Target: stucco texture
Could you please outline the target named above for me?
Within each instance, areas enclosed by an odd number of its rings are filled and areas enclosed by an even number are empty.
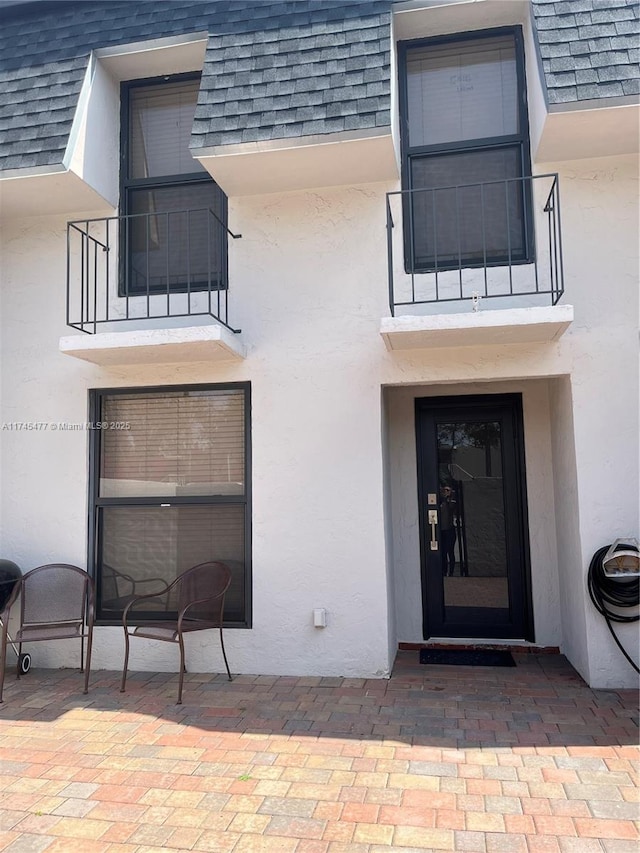
[[[521,390],[524,397],[536,635],[538,642],[559,645],[593,686],[630,685],[634,677],[588,599],[585,584],[588,561],[597,547],[638,530],[637,199],[635,159],[622,157],[558,164],[562,189],[566,285],[564,301],[575,306],[575,321],[560,341],[544,344],[387,352],[379,333],[380,318],[388,316],[384,195],[398,184],[372,184],[231,199],[228,220],[244,238],[233,245],[230,260],[234,323],[241,328],[248,355],[245,361],[100,368],[58,353],[58,339],[65,334],[65,217],[47,216],[5,222],[2,240],[1,421],[86,421],[88,388],[238,381],[252,382],[253,520],[253,628],[227,631],[231,670],[250,673],[383,676],[389,672],[396,641],[418,638],[415,593],[418,583],[411,428],[406,413],[417,388],[437,393]],[[87,432],[1,432],[1,553],[27,569],[53,559],[87,565]],[[118,628],[96,629],[94,666],[119,668],[124,644]],[[173,648],[148,643],[133,652],[132,668],[171,670],[177,666]],[[222,664],[205,636],[189,644],[188,661],[193,671],[216,671]],[[63,643],[34,648],[34,663],[56,666],[68,663],[72,655]],[[327,628],[313,628],[312,609],[327,608]],[[635,629],[622,628],[621,637],[632,646]]]

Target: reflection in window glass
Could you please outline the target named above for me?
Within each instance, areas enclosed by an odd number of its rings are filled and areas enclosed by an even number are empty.
[[[438,466],[440,485],[440,520],[447,528],[451,517],[454,533],[449,535],[446,529],[441,529],[441,550],[443,574],[445,578],[445,605],[451,607],[507,608],[509,603],[508,593],[506,535],[503,480],[502,473],[502,445],[501,426],[499,422],[479,421],[466,423],[441,423],[437,424]],[[448,540],[453,537],[453,554]]]
[[[203,562],[222,561],[231,569],[232,584],[224,599],[226,624],[248,624],[250,561],[250,512],[247,476],[249,453],[248,439],[249,385],[231,385],[92,392],[92,411],[105,428],[91,433],[97,469],[92,479],[95,561],[98,618],[118,621],[131,596],[162,591],[186,570]],[[146,617],[165,618],[175,607],[175,602],[155,598]]]

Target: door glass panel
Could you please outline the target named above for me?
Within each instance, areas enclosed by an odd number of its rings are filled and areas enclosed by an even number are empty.
[[[509,609],[509,599],[503,478],[501,424],[497,421],[437,423],[437,453],[439,484],[439,531],[441,567],[443,576],[445,615],[448,608],[469,607],[488,610]]]

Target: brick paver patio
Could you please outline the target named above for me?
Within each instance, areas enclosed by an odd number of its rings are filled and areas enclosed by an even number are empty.
[[[83,696],[78,672],[34,670],[19,682],[9,673],[0,713],[0,850],[16,853],[66,852],[155,853],[168,849],[242,853],[414,853],[437,850],[519,853],[638,853],[638,760],[637,693],[590,690],[560,655],[517,655],[517,668],[420,667],[416,652],[401,652],[391,680],[239,676],[230,684],[221,676],[188,674],[183,705],[177,707],[175,674],[133,674],[126,695],[118,693],[118,673],[93,672],[89,696]]]

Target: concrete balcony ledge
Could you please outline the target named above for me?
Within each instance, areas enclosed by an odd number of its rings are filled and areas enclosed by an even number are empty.
[[[59,343],[60,352],[102,366],[146,364],[163,364],[239,360],[246,358],[246,348],[237,335],[220,325],[212,324],[177,328],[146,329],[73,335],[62,337]]]
[[[383,318],[381,322],[380,333],[389,351],[430,348],[533,343],[548,343],[558,339],[567,329],[573,320],[574,313],[572,305],[555,305],[557,306],[513,308],[462,313],[413,316],[402,316]]]

